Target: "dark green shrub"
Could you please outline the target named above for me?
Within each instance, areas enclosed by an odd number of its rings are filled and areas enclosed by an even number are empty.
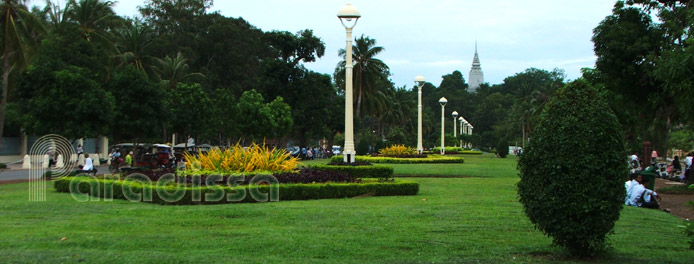
[[[383,166],[346,166],[324,165],[317,165],[311,168],[323,171],[328,171],[344,173],[351,175],[356,178],[370,178],[387,179],[392,178],[394,171],[393,167]]]
[[[365,139],[360,139],[358,143],[356,149],[356,154],[359,155],[367,155],[369,152],[369,144],[367,140]]]
[[[0,169],[6,169],[7,167],[8,166],[4,163],[0,163]]]
[[[387,146],[386,145],[384,141],[380,139],[377,139],[374,144],[374,152],[378,152],[378,151],[383,149]]]
[[[500,158],[506,158],[509,152],[509,146],[506,139],[504,138],[502,138],[498,143],[496,147],[496,149],[497,153]]]
[[[388,182],[344,183],[308,184],[282,184],[270,186],[266,185],[252,186],[248,185],[232,187],[219,185],[207,187],[205,186],[187,187],[176,190],[174,185],[158,186],[154,183],[144,183],[132,181],[98,179],[91,177],[64,177],[54,181],[54,186],[57,191],[66,193],[70,192],[70,184],[81,193],[106,199],[129,199],[127,193],[135,193],[149,198],[141,201],[159,204],[170,205],[214,204],[225,203],[240,203],[257,202],[250,194],[252,188],[257,188],[261,193],[268,194],[273,187],[278,195],[274,201],[343,198],[355,197],[363,195],[384,196],[407,195],[417,195],[419,188],[419,183],[406,181]],[[180,191],[180,196],[175,199],[167,199],[167,193],[174,193]],[[218,199],[210,200],[204,195],[209,194],[219,194]],[[199,196],[199,201],[194,198],[196,192]]]
[[[552,238],[555,244],[565,247],[575,256],[593,256],[605,248],[606,235],[611,232],[623,206],[625,193],[624,182],[629,176],[621,127],[612,111],[594,88],[584,81],[578,79],[562,88],[546,106],[541,116],[537,127],[519,160],[520,180],[518,184],[518,192],[526,214],[534,226]]]

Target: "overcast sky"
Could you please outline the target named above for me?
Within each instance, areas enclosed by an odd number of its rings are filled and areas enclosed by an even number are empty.
[[[503,79],[531,67],[549,70],[556,68],[564,69],[569,79],[580,78],[580,68],[594,66],[595,58],[591,41],[592,31],[610,12],[616,0],[584,0],[580,1],[556,0],[404,0],[397,1],[379,0],[215,0],[212,9],[226,16],[243,18],[253,25],[265,31],[277,30],[295,32],[304,29],[312,29],[326,44],[326,55],[318,61],[305,66],[317,72],[332,74],[338,61],[337,50],[345,47],[345,31],[336,17],[337,12],[348,2],[358,9],[362,16],[354,30],[355,37],[363,34],[377,40],[377,44],[386,49],[379,57],[390,66],[393,80],[397,86],[412,86],[414,77],[421,74],[429,81],[438,86],[442,76],[457,70],[462,72],[467,82],[476,40],[486,82],[493,84],[502,83]],[[144,4],[145,0],[118,0],[114,8],[120,16],[138,16],[137,7]],[[34,0],[29,2],[43,4],[44,0]]]

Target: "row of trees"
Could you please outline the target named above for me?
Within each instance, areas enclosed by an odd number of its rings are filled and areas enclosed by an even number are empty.
[[[103,135],[111,136],[117,141],[167,141],[171,133],[196,137],[199,141],[223,144],[240,139],[259,140],[275,138],[280,143],[289,138],[304,146],[312,139],[328,139],[329,146],[343,127],[344,105],[344,61],[338,64],[331,80],[329,75],[309,71],[302,65],[317,60],[325,54],[325,44],[309,30],[294,33],[279,31],[263,32],[243,20],[206,12],[213,2],[208,0],[150,0],[140,7],[141,20],[119,17],[112,11],[113,2],[100,0],[70,0],[63,7],[47,1],[44,7],[27,10],[24,1],[4,1],[1,6],[3,13],[3,36],[9,36],[3,44],[3,83],[3,108],[0,119],[7,113],[7,130],[2,134],[12,136],[24,132],[31,134],[59,133],[72,138]],[[434,146],[438,143],[440,113],[437,101],[442,96],[449,98],[448,112],[458,111],[475,125],[476,136],[470,140],[481,146],[494,146],[499,139],[520,140],[531,131],[540,106],[563,81],[563,72],[530,69],[505,80],[503,84],[491,86],[484,85],[475,93],[469,93],[463,75],[458,70],[444,76],[438,87],[428,82],[424,88],[424,129],[426,146]],[[354,42],[355,102],[358,138],[374,146],[385,143],[412,144],[416,141],[416,89],[396,86],[390,80],[390,68],[377,57],[386,50],[372,38],[360,35]],[[344,49],[337,53],[344,58]]]
[[[597,57],[595,69],[584,69],[584,77],[596,86],[603,87],[608,98],[623,127],[632,152],[639,150],[641,141],[651,141],[656,149],[662,153],[671,147],[687,150],[693,149],[692,125],[694,120],[692,99],[694,99],[694,84],[691,78],[694,67],[694,48],[691,37],[694,19],[691,1],[673,0],[631,0],[617,1],[611,15],[605,18],[594,30],[593,40]]]
[[[3,97],[0,112],[0,124],[7,124],[7,129],[0,128],[4,135],[60,133],[69,138],[104,135],[113,137],[117,141],[167,141],[172,133],[195,137],[202,141],[224,144],[239,139],[255,140],[297,138],[305,145],[308,139],[338,132],[331,119],[341,111],[325,107],[329,105],[339,106],[341,97],[332,84],[329,75],[309,71],[302,65],[324,56],[325,44],[309,30],[303,30],[295,34],[287,32],[263,32],[242,19],[229,18],[206,10],[212,5],[212,0],[150,0],[139,8],[141,19],[118,17],[112,9],[114,2],[101,0],[71,0],[61,7],[48,0],[43,8],[27,9],[25,1],[16,0],[1,2],[2,18]]]
[[[277,139],[277,144],[292,139],[300,146],[318,139],[328,139],[328,144],[343,144],[335,136],[342,132],[344,112],[344,61],[338,64],[332,76],[307,70],[303,65],[325,56],[325,44],[308,29],[295,33],[280,31],[263,32],[240,18],[230,18],[208,11],[211,0],[150,0],[140,7],[140,19],[119,17],[112,11],[113,2],[100,0],[70,0],[63,7],[46,0],[45,7],[28,10],[23,0],[2,1],[2,78],[3,96],[0,102],[0,128],[4,135],[59,133],[72,138],[105,135],[120,141],[168,141],[172,133],[195,137],[200,142],[223,144],[238,140]],[[693,140],[688,125],[692,122],[688,72],[693,68],[688,37],[689,9],[686,1],[641,1],[617,2],[613,12],[595,30],[596,69],[584,69],[584,78],[602,90],[617,114],[634,151],[641,140],[652,140],[661,152],[669,142],[683,148]],[[531,137],[545,104],[566,81],[563,71],[530,68],[507,78],[500,84],[482,86],[471,92],[459,70],[443,76],[441,84],[426,83],[423,88],[424,120],[424,143],[426,147],[438,146],[440,131],[440,96],[448,98],[446,118],[456,110],[476,127],[473,136],[464,138],[479,147],[493,147],[500,141],[522,146]],[[388,143],[414,145],[416,141],[417,91],[415,87],[396,87],[390,80],[390,69],[379,57],[385,50],[375,39],[362,35],[354,41],[354,97],[357,139],[375,147]],[[446,121],[446,132],[452,135],[453,122]],[[660,18],[659,22],[652,21],[653,13]],[[457,139],[448,139],[448,144],[455,144]],[[344,49],[337,56],[345,56]]]

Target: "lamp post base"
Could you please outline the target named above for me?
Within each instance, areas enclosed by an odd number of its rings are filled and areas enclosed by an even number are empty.
[[[344,159],[343,159],[345,163],[352,163],[356,162],[356,153],[355,153],[352,151],[345,151],[343,155]]]

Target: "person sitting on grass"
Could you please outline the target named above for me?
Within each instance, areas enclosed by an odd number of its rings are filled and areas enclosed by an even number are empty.
[[[638,207],[651,208],[658,209],[659,206],[656,200],[661,198],[654,192],[646,188],[645,185],[649,183],[650,181],[648,177],[642,177],[641,183],[632,187],[630,192],[629,201],[628,205]]]
[[[658,201],[660,201],[660,196],[655,192],[649,189],[645,188],[645,190],[643,194],[642,195],[643,202],[641,206],[642,207],[646,208],[659,209],[659,205]],[[643,179],[643,185],[646,186],[650,181],[648,177],[647,177]]]
[[[629,205],[630,197],[633,186],[640,185],[640,181],[642,180],[642,175],[636,173],[632,173],[631,175],[630,173],[630,180],[626,182],[625,183],[626,194],[625,199],[625,205]]]

